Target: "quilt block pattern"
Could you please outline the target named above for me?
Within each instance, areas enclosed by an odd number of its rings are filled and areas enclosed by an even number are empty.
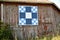
[[[38,25],[38,15],[37,17],[38,13],[38,7],[36,6],[19,6],[19,25]]]

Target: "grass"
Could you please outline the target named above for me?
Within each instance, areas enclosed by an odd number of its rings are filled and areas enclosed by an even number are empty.
[[[30,39],[33,40],[60,40],[60,35],[56,35],[56,36],[51,35],[49,36],[45,36],[38,38],[40,37],[36,36],[35,39]]]
[[[60,36],[58,35],[54,37],[52,37],[52,40],[60,40]]]
[[[60,35],[56,34],[58,35],[47,35],[49,36],[45,35],[44,35],[40,37],[36,36],[34,39],[33,37],[24,39],[25,40],[60,40]]]

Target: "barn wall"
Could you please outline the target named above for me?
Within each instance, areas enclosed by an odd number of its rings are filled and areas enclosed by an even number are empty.
[[[40,36],[45,34],[45,33],[49,34],[50,33],[55,33],[55,31],[54,31],[56,27],[56,23],[55,20],[56,22],[54,14],[54,10],[53,10],[51,5],[45,5],[47,4],[43,5],[39,5],[38,8],[38,13],[39,25],[37,26],[19,26],[18,23],[18,5],[4,5],[4,11],[3,9],[4,13],[4,22],[10,24],[11,26],[12,27],[13,27],[19,37],[20,35],[21,39],[22,37],[27,37],[27,36],[31,37],[39,35]],[[24,35],[25,36],[23,36],[23,35]]]
[[[54,20],[56,20],[56,24],[60,23],[60,11],[57,11],[55,8],[54,10],[54,14],[56,19]],[[58,19],[58,20],[57,21],[57,19]]]
[[[59,27],[60,21],[60,11],[56,10],[56,8],[53,8],[54,12],[54,14],[56,25],[56,29],[57,33],[60,32],[60,25]]]

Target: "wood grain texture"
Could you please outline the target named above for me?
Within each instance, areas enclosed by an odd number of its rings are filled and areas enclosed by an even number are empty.
[[[44,4],[38,5],[35,6],[38,6],[38,15],[39,25],[37,26],[31,26],[33,25],[29,26],[30,25],[26,26],[22,26],[18,25],[18,14],[19,16],[18,11],[18,5],[13,5],[9,4],[9,5],[4,4],[4,22],[8,23],[12,26],[18,30],[16,32],[18,36],[24,37],[29,37],[27,36],[32,37],[33,33],[35,36],[40,35],[38,36],[44,35],[45,32],[47,33],[48,34],[52,33],[56,33],[55,29],[56,31],[56,23],[60,22],[60,15],[59,12],[60,14],[59,10],[58,12],[57,9],[54,9],[56,8],[51,5],[46,4],[48,5]],[[46,26],[47,26],[47,30],[45,31],[44,28]],[[32,3],[31,7],[33,5]],[[26,5],[28,4],[23,4]],[[18,26],[17,28],[15,27]],[[20,5],[20,4],[19,3],[19,5]],[[56,18],[56,16],[57,16],[57,17]],[[59,19],[59,20],[58,21],[58,19]],[[23,35],[24,35],[25,36],[23,36]]]

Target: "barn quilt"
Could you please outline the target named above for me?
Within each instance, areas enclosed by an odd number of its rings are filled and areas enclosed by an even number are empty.
[[[19,11],[19,25],[38,25],[38,7],[36,6],[20,6],[18,7]]]

